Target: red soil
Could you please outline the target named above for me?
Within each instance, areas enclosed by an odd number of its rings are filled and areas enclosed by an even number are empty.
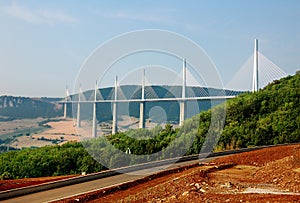
[[[133,182],[127,186],[121,185],[105,189],[66,199],[59,202],[153,202],[235,202],[300,202],[300,145],[291,145],[264,149],[215,159],[210,164],[197,166],[183,170],[179,172],[175,170],[170,173],[166,173],[162,176],[158,174],[153,178],[145,178],[137,183]],[[223,165],[229,166],[226,168],[219,167]],[[262,190],[262,194],[256,192]]]
[[[28,178],[12,180],[0,180],[0,191],[8,190],[13,189],[24,187],[41,184],[43,183],[55,181],[70,178],[76,176],[74,175],[69,175],[67,176],[62,176],[50,177],[32,178]]]

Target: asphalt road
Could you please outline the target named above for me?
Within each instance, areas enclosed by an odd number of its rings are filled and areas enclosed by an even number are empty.
[[[122,174],[91,181],[73,185],[68,186],[49,190],[17,197],[10,199],[1,201],[7,203],[34,203],[49,202],[63,198],[72,196],[103,188],[117,184],[123,183],[129,181],[138,179],[146,175],[135,175],[138,174],[146,174],[148,175],[155,172],[159,170],[163,170],[167,167],[165,166],[153,167],[155,168],[146,169],[134,172],[135,176],[131,173],[126,174]],[[191,164],[199,162],[199,160],[192,160],[194,161],[183,162],[174,164],[169,167],[169,169]],[[207,161],[205,158],[203,161]]]

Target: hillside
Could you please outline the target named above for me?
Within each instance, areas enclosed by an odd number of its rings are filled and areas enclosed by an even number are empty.
[[[31,118],[44,117],[46,118],[62,116],[63,113],[62,106],[55,103],[57,101],[61,99],[34,98],[22,97],[4,96],[0,96],[0,121],[6,121],[16,119]]]
[[[262,145],[284,143],[300,142],[300,70],[293,76],[289,76],[280,80],[275,81],[256,93],[246,93],[235,98],[227,102],[226,109],[226,119],[225,126],[220,139],[219,144],[222,149],[247,147],[253,145]]]

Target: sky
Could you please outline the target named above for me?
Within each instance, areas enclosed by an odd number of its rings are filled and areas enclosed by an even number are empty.
[[[288,74],[293,74],[300,69],[300,0],[253,0],[249,1],[229,0],[224,1],[216,0],[203,1],[199,0],[154,0],[100,1],[96,0],[82,1],[65,0],[39,1],[35,0],[17,1],[0,0],[0,95],[6,95],[36,97],[64,97],[66,84],[72,88],[82,65],[89,55],[100,45],[117,36],[127,32],[146,29],[162,29],[183,35],[198,44],[207,54],[216,66],[224,84],[228,83],[252,54],[253,50],[254,39],[259,38],[259,51]]]

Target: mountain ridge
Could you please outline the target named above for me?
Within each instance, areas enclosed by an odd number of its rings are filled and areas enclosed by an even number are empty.
[[[19,97],[3,95],[4,96],[0,96],[0,121],[27,118],[35,118],[39,117],[48,118],[59,117],[63,116],[63,105],[58,103],[66,98],[59,98],[37,97],[33,98],[27,97]],[[145,86],[145,98],[156,97],[160,98],[165,97],[173,98],[176,97],[181,97],[181,86]],[[198,87],[186,87],[186,96],[195,96],[224,95],[237,95],[241,93],[240,91],[225,90],[212,88]],[[158,106],[164,109],[167,115],[168,121],[176,121],[180,118],[178,117],[179,107],[178,102],[164,102],[146,103],[146,114],[148,114],[151,108],[155,106]],[[134,85],[128,85],[124,86],[120,86],[121,97],[135,99],[141,98],[141,90],[140,86]],[[112,119],[111,106],[108,102],[107,104],[97,104],[97,117],[98,121],[106,121]],[[114,88],[109,87],[99,89],[98,99],[112,99],[113,97]],[[130,116],[139,117],[139,103],[130,103],[129,108],[130,108],[129,112]],[[94,90],[88,90],[83,92],[84,100],[94,101]],[[211,107],[211,103],[209,100],[199,103],[199,111],[206,110]],[[73,117],[73,113],[76,113],[76,105],[68,104],[67,117]],[[87,119],[89,119],[92,108],[87,105],[86,111],[88,112]],[[68,98],[76,101],[78,98],[78,94],[73,94]]]

